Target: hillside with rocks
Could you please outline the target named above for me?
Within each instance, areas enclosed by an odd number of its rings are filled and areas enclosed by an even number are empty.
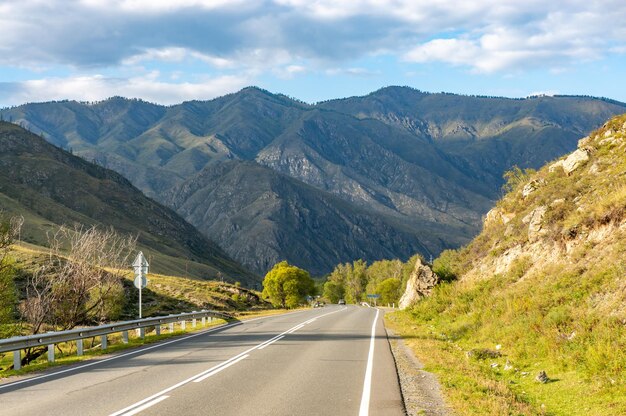
[[[535,168],[574,149],[578,138],[600,126],[608,117],[626,111],[624,103],[587,97],[540,97],[513,99],[426,93],[406,87],[387,87],[365,96],[330,101],[312,105],[253,87],[209,101],[193,101],[167,107],[118,97],[95,103],[64,101],[24,105],[0,111],[0,117],[23,125],[52,143],[121,173],[145,194],[176,209],[209,238],[217,241],[229,255],[263,274],[276,257],[303,266],[314,263],[316,273],[328,273],[335,264],[364,257],[370,261],[388,256],[407,259],[416,249],[427,258],[449,248],[463,246],[480,231],[481,218],[499,197],[503,173],[514,165]],[[259,215],[281,232],[258,237],[258,225],[251,221],[242,222],[237,219],[247,207],[233,201],[247,201],[261,191],[250,171],[252,163],[276,172],[273,181],[281,181],[279,200],[292,199],[295,181],[320,191],[316,195],[332,194],[335,198],[324,197],[324,204],[309,197],[301,208],[312,211],[325,206],[333,215],[316,226],[306,224],[307,232],[301,232],[299,222],[273,215],[269,203]],[[376,254],[373,248],[381,245],[365,239],[330,253],[310,242],[332,240],[338,225],[334,217],[353,218],[358,214],[378,218],[399,240]],[[229,202],[202,199],[197,192],[186,202],[176,193],[205,175],[205,170],[230,172],[221,183],[238,184],[229,188]],[[222,165],[242,165],[237,169],[222,169]],[[225,194],[218,189],[201,195]],[[287,247],[301,247],[297,252]]]
[[[624,280],[626,266],[626,114],[613,119],[579,141],[575,151],[549,163],[537,171],[516,171],[508,176],[508,192],[485,217],[482,231],[468,246],[456,251],[445,251],[432,265],[440,277],[457,281],[438,285],[429,297],[419,301],[397,318],[396,324],[405,326],[405,335],[415,337],[415,348],[430,352],[420,355],[428,365],[437,366],[450,401],[460,414],[474,414],[466,410],[473,405],[493,414],[512,411],[516,414],[587,415],[620,415],[626,413],[626,286]],[[450,386],[460,386],[466,389],[465,394]]]

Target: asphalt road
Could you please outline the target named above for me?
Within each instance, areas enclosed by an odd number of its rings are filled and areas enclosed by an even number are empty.
[[[0,415],[115,415],[239,415],[405,415],[395,368],[382,320],[382,313],[375,308],[328,306],[322,308],[257,319],[149,346],[137,351],[125,352],[86,366],[81,364],[36,376],[0,384]]]

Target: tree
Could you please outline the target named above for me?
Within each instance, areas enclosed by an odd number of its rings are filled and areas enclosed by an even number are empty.
[[[367,285],[367,264],[364,260],[360,259],[355,261],[354,261],[352,265],[347,264],[346,283],[346,299],[351,303],[358,303],[363,299],[364,291]]]
[[[459,253],[455,250],[444,250],[433,263],[433,272],[439,277],[441,281],[448,282],[455,280],[459,277],[460,272],[459,267]]]
[[[330,303],[337,303],[339,300],[344,298],[344,294],[345,290],[342,282],[332,281],[334,280],[329,280],[324,283],[323,290],[323,297],[327,299]]]
[[[29,277],[26,286],[26,298],[20,306],[22,314],[31,326],[33,334],[48,328],[62,330],[70,329],[80,324],[99,323],[116,318],[121,312],[124,302],[124,291],[120,280],[114,273],[119,270],[127,268],[136,245],[136,238],[120,236],[113,230],[101,230],[96,227],[85,229],[81,227],[70,229],[63,227],[49,237],[49,251],[47,259],[38,270]]]
[[[509,170],[504,173],[503,176],[505,183],[502,188],[507,193],[512,191],[518,187],[522,183],[527,181],[536,171],[533,169],[522,169],[515,165]]]
[[[377,285],[376,291],[380,296],[379,302],[382,304],[388,304],[395,303],[397,304],[400,297],[401,280],[399,278],[391,277],[384,280]]]
[[[266,275],[263,282],[263,297],[269,300],[275,307],[290,308],[296,307],[301,304],[306,296],[314,293],[315,289],[314,282],[311,278],[308,272],[295,266],[289,265],[286,260],[275,265]]]

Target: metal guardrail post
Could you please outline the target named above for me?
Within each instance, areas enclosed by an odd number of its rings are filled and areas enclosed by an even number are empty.
[[[15,350],[17,351],[13,351],[13,364],[14,370],[20,370],[21,368],[21,350]]]
[[[124,344],[128,344],[129,340],[129,335],[128,331],[122,331],[122,341]]]
[[[107,338],[107,335],[101,335],[101,349],[106,351],[108,342]]]
[[[155,332],[157,336],[161,335],[161,328],[160,324],[159,324],[155,326]]]
[[[54,352],[55,345],[53,344],[49,344],[48,347],[48,353],[47,351],[48,358],[48,362],[50,363],[54,363],[55,361],[55,350]]]
[[[168,327],[169,333],[173,333],[174,331],[174,323],[169,323]]]
[[[83,347],[83,339],[78,339],[76,340],[77,354],[78,356],[82,356],[84,354]]]
[[[186,327],[186,321],[183,319],[181,322],[181,330],[185,331]]]
[[[195,328],[197,323],[197,322],[196,318],[193,318],[192,321],[192,328]]]

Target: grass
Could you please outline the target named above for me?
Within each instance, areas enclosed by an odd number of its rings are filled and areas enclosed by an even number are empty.
[[[626,273],[626,160],[623,155],[626,145],[626,115],[613,119],[605,128],[593,133],[587,144],[591,150],[590,160],[569,175],[559,170],[550,173],[547,167],[527,175],[496,205],[511,221],[489,221],[479,236],[465,248],[452,252],[435,262],[436,266],[457,276],[459,280],[437,286],[431,297],[420,301],[409,310],[388,315],[387,324],[403,337],[430,371],[438,374],[448,403],[457,415],[626,415],[626,286],[623,277]],[[540,206],[548,208],[541,222],[542,235],[529,235],[526,216]],[[520,191],[531,179],[539,183],[537,190],[524,198]],[[539,371],[546,371],[551,382],[542,384],[534,380]],[[609,136],[616,137],[615,141],[603,140]],[[609,128],[615,133],[604,135]]]
[[[262,300],[259,292],[241,287],[231,283],[151,273],[147,275],[148,287],[142,291],[143,316],[152,316],[194,311],[204,309],[213,309],[229,311],[241,311],[249,309],[266,309],[272,306]],[[19,289],[25,285],[26,276],[37,268],[41,258],[46,256],[46,250],[40,246],[24,243],[13,245],[10,255],[15,261],[15,266],[19,271],[16,282]],[[133,285],[133,273],[129,270],[119,276],[123,279],[126,303],[123,308],[121,319],[134,319],[138,314],[138,291]]]
[[[287,311],[271,309],[270,304],[262,300],[259,293],[230,283],[156,274],[148,274],[148,287],[142,291],[143,317],[156,316],[209,309],[224,311],[240,320],[283,313]],[[75,354],[75,343],[57,345],[57,361],[49,365],[45,354],[37,360],[19,371],[5,370],[12,365],[12,353],[0,354],[0,377],[4,377],[36,371],[53,366],[74,363],[100,355],[157,341],[182,334],[182,330],[171,334],[164,330],[160,336],[151,335],[143,340],[131,336],[129,344],[121,344],[121,334],[114,334],[109,337],[109,346],[105,353],[97,347],[91,348],[85,345],[85,356],[79,358]],[[19,292],[23,292],[27,276],[37,268],[42,256],[46,257],[46,251],[42,247],[25,243],[13,245],[10,255],[18,272],[16,276],[16,285]],[[119,320],[137,319],[138,314],[138,291],[133,285],[132,273],[129,271],[120,275],[125,289],[125,302]],[[0,327],[0,332],[13,328],[23,333],[27,332],[27,326],[17,324]],[[191,332],[191,325],[187,325],[187,332]]]

